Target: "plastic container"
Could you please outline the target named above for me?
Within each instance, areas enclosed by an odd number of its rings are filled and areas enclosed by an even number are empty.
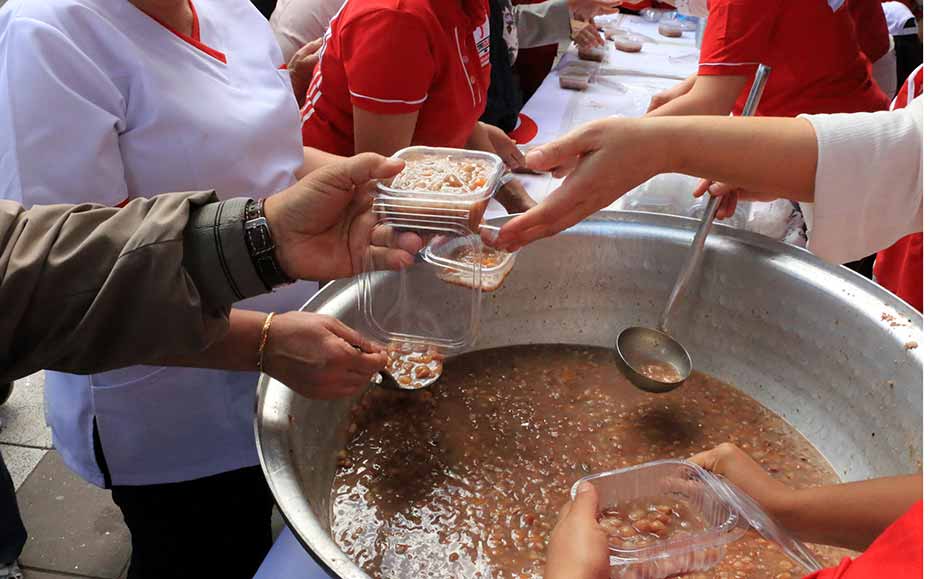
[[[676,19],[680,24],[684,31],[697,31],[699,25],[699,21],[698,17],[679,14]]]
[[[793,559],[810,572],[822,568],[808,550],[775,524],[752,499],[731,484],[687,461],[675,460],[662,460],[641,465],[587,476],[576,482],[570,491],[573,499],[580,482],[590,481],[598,491],[600,510],[624,503],[644,499],[670,499],[685,504],[699,517],[702,528],[677,536],[673,536],[645,546],[629,548],[609,548],[612,577],[620,579],[662,579],[680,574],[708,571],[722,560],[727,545],[737,540],[752,526],[767,539],[776,543]]]
[[[652,8],[645,8],[640,11],[641,17],[648,22],[658,22],[662,18],[664,11]]]
[[[420,215],[403,219],[399,216],[384,216],[378,220],[376,228],[385,229],[382,236],[416,233],[424,240],[425,246],[416,257],[414,265],[395,271],[383,271],[371,249],[363,259],[363,272],[359,277],[358,307],[368,333],[375,339],[392,347],[398,344],[427,344],[446,356],[458,353],[471,346],[479,335],[482,277],[482,243],[479,235],[462,224],[435,217]],[[470,256],[465,262],[442,263],[435,255],[450,255],[458,250]],[[456,272],[464,284],[448,283],[441,279],[446,271]]]
[[[378,186],[379,192],[375,200],[374,209],[378,215],[393,218],[400,224],[409,220],[433,217],[445,219],[447,223],[461,224],[472,231],[476,230],[483,217],[487,204],[495,192],[512,177],[499,156],[491,153],[458,149],[423,147],[416,146],[400,150],[392,157],[406,161],[406,168],[396,177]],[[464,170],[469,166],[481,168],[475,174]]]
[[[437,277],[446,282],[472,288],[475,281],[473,275],[476,270],[459,266],[469,264],[476,257],[472,252],[472,246],[448,243],[439,245],[427,252],[427,259],[441,266]],[[514,266],[518,252],[511,253],[489,247],[481,241],[480,268],[480,288],[482,292],[491,292],[500,288]],[[499,228],[486,225],[481,225],[481,233],[491,232],[494,238]]]
[[[591,75],[587,73],[575,71],[569,71],[571,72],[559,73],[559,86],[564,89],[577,90],[582,91],[588,88]]]
[[[607,43],[605,42],[602,46],[589,48],[578,48],[578,57],[582,60],[601,63],[605,61],[607,54]]]
[[[659,34],[665,37],[674,38],[679,38],[683,36],[684,29],[680,21],[673,20],[666,20],[660,22],[658,29]]]
[[[623,52],[632,53],[641,52],[644,42],[642,38],[629,34],[621,34],[613,37],[614,44],[616,49]]]
[[[573,60],[568,62],[559,69],[559,74],[563,75],[570,74],[585,74],[592,75],[596,73],[600,70],[600,66],[598,63],[578,60]]]

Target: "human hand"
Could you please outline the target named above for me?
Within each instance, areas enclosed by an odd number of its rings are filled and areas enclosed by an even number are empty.
[[[672,87],[654,95],[651,100],[646,113],[649,113],[676,99],[688,93],[692,88],[695,83],[696,75],[692,75]]]
[[[329,316],[304,312],[288,312],[273,316],[263,357],[264,371],[301,395],[313,399],[333,399],[351,396],[359,393],[369,385],[372,375],[385,367],[388,359],[384,350],[341,322]]]
[[[617,13],[621,0],[568,0],[569,11],[579,20],[588,21],[595,16],[600,15]]]
[[[494,196],[498,202],[502,205],[509,214],[523,213],[537,206],[537,204],[530,196],[522,183],[513,178],[497,191]]]
[[[597,490],[588,482],[583,482],[578,485],[576,499],[564,506],[551,536],[549,544],[545,575],[545,579],[609,579],[610,573],[607,535],[597,522],[598,506]]]
[[[605,41],[598,28],[592,22],[588,22],[574,33],[572,40],[580,49],[588,49],[603,46]]]
[[[749,495],[769,512],[772,516],[779,516],[790,500],[794,491],[783,483],[771,477],[762,466],[741,449],[730,443],[724,443],[713,449],[700,453],[688,459],[705,469],[729,480]]]
[[[320,50],[323,45],[323,39],[319,38],[306,44],[297,51],[287,64],[287,68],[289,72],[294,94],[299,106],[303,106],[313,75],[314,70],[319,62],[320,56]]]
[[[706,180],[702,179],[693,193],[693,197],[700,197],[707,192],[713,196],[722,198],[716,214],[716,219],[725,219],[734,215],[739,199],[765,202],[779,199],[779,195],[749,191],[744,189],[723,183]]]
[[[515,141],[506,134],[503,130],[498,127],[482,123],[483,126],[495,152],[511,170],[516,170],[525,166],[525,155],[518,148]]]
[[[526,167],[538,171],[551,171],[555,177],[566,177],[561,186],[535,207],[514,218],[503,226],[495,243],[499,248],[513,251],[535,240],[555,234],[575,224],[611,203],[622,195],[661,171],[657,163],[667,158],[666,139],[658,138],[655,132],[648,131],[643,123],[635,119],[609,118],[586,124],[551,143],[529,150],[526,159]],[[631,155],[630,162],[625,162],[627,154],[634,150],[643,151],[643,155]]]
[[[377,218],[371,209],[375,180],[395,176],[403,167],[403,162],[382,157],[376,154],[366,153],[330,164],[311,172],[291,187],[268,198],[265,204],[265,213],[270,226],[279,264],[288,276],[300,279],[322,280],[349,277],[361,271],[363,257],[370,251],[375,266],[380,269],[398,269],[411,265],[422,244],[420,237],[412,233],[396,234],[388,228],[376,228]]]

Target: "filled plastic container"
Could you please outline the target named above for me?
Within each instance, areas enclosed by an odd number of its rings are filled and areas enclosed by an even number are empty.
[[[440,218],[450,222],[462,224],[472,231],[476,230],[483,217],[487,204],[496,191],[510,179],[511,175],[498,155],[486,152],[457,149],[414,146],[399,150],[392,158],[405,160],[405,168],[399,175],[378,185],[379,193],[375,199],[374,210],[378,215],[393,218],[400,224],[416,219],[420,221],[424,218]]]
[[[592,75],[596,73],[600,70],[600,66],[598,63],[578,60],[571,60],[564,64],[559,70],[559,74],[585,74]]]
[[[568,71],[570,72],[559,73],[559,86],[564,89],[584,91],[588,88],[591,76],[589,73],[574,71]]]
[[[630,53],[636,53],[641,51],[643,47],[644,41],[642,38],[631,34],[621,34],[613,36],[615,48],[620,51]]]
[[[665,20],[660,22],[658,29],[659,34],[665,37],[674,38],[679,38],[683,36],[684,29],[682,23],[676,20]]]
[[[752,526],[767,539],[776,543],[794,560],[809,571],[819,570],[820,565],[806,548],[774,523],[752,499],[732,485],[692,463],[680,460],[664,460],[587,476],[576,482],[571,489],[572,499],[582,481],[590,481],[598,491],[600,511],[613,509],[625,504],[636,504],[648,501],[652,504],[673,503],[696,522],[687,528],[662,538],[654,536],[633,546],[626,546],[612,539],[609,549],[612,577],[620,579],[664,579],[675,575],[707,571],[719,563],[725,555],[726,546],[741,537]]]
[[[581,60],[593,62],[604,62],[607,55],[607,42],[598,47],[586,48],[578,48],[578,56]]]
[[[427,259],[439,265],[438,278],[445,282],[471,288],[475,282],[473,275],[476,269],[461,266],[473,265],[476,258],[472,246],[449,243],[436,246],[426,254]],[[481,241],[480,266],[480,288],[482,292],[491,292],[500,288],[514,267],[518,252],[508,252],[490,247]],[[495,236],[498,232],[498,228],[482,224],[480,232],[487,232]]]

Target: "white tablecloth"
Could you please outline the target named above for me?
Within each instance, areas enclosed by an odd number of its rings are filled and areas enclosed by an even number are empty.
[[[658,34],[658,25],[631,14],[597,18],[604,29],[628,32],[649,38],[639,53],[627,53],[616,50],[609,42],[606,60],[601,65],[600,81],[592,81],[584,92],[560,88],[558,71],[570,62],[578,60],[576,47],[570,46],[522,111],[537,127],[536,135],[525,147],[545,144],[586,123],[611,116],[641,117],[645,114],[652,96],[696,72],[699,52],[695,45],[695,32],[685,32],[682,38],[667,38]],[[691,216],[697,216],[691,195],[674,195],[676,186],[691,191],[698,181],[678,174],[657,177],[621,197],[607,208],[614,209],[634,209]],[[724,223],[804,246],[802,218],[787,209],[785,202],[773,204],[756,203],[740,204],[737,215]],[[561,182],[548,175],[517,175],[536,202],[544,200]],[[492,218],[506,214],[502,207],[493,201],[487,209],[486,218]]]
[[[635,74],[602,75],[603,83],[592,82],[586,91],[563,90],[559,84],[558,71],[571,61],[578,60],[576,47],[572,45],[560,59],[549,75],[525,106],[521,113],[533,120],[538,128],[536,135],[527,146],[533,146],[549,142],[577,127],[591,121],[615,115],[634,117],[643,116],[653,95],[674,85],[696,71],[698,56],[693,32],[685,32],[682,38],[667,38],[658,34],[658,24],[647,22],[638,16],[628,15],[598,18],[598,23],[608,29],[627,31],[650,38],[640,53],[627,53],[616,50],[612,43],[608,43],[608,57],[600,67],[605,70],[629,71]],[[542,201],[560,182],[545,175],[519,175],[518,178],[536,201]],[[492,202],[486,214],[487,218],[505,215],[505,210]],[[620,208],[619,200],[610,207]],[[613,88],[609,83],[620,85],[621,89]]]

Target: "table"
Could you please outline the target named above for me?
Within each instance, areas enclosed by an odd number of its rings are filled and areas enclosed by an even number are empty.
[[[619,14],[595,19],[607,31],[626,31],[649,38],[639,53],[618,52],[609,42],[607,59],[601,66],[602,71],[617,71],[614,75],[603,74],[601,82],[592,82],[586,91],[573,91],[560,88],[558,71],[571,61],[578,60],[576,46],[569,46],[549,75],[522,110],[522,114],[534,123],[538,132],[524,147],[529,147],[547,143],[577,127],[591,121],[612,116],[640,117],[644,115],[653,95],[671,87],[696,71],[699,52],[695,46],[694,32],[685,32],[682,38],[669,38],[658,35],[658,23],[652,23],[634,15]],[[541,202],[561,182],[546,175],[519,175],[518,177],[535,201]],[[486,213],[487,219],[507,214],[498,204],[492,203]],[[618,200],[610,208],[621,208],[622,203]],[[616,89],[611,83],[621,85]]]
[[[527,148],[547,143],[586,123],[611,116],[640,117],[644,115],[653,95],[671,87],[696,72],[699,52],[695,45],[695,32],[685,32],[681,38],[667,38],[658,34],[658,24],[633,15],[615,15],[595,19],[610,35],[620,30],[649,38],[639,53],[618,52],[609,42],[606,60],[601,66],[600,80],[594,78],[585,91],[563,90],[559,85],[559,72],[567,63],[578,59],[576,46],[569,46],[549,75],[523,109],[521,115],[530,128],[534,125],[536,134],[520,146]],[[695,217],[700,217],[703,207],[686,194],[694,189],[699,180],[682,175],[659,175],[609,204],[608,209],[639,210]],[[782,200],[771,203],[740,203],[735,215],[724,224],[762,234],[800,246],[806,243],[802,215],[794,204]],[[562,182],[547,175],[517,175],[518,179],[537,203],[542,201]],[[493,201],[484,214],[488,219],[506,215],[505,210]]]

